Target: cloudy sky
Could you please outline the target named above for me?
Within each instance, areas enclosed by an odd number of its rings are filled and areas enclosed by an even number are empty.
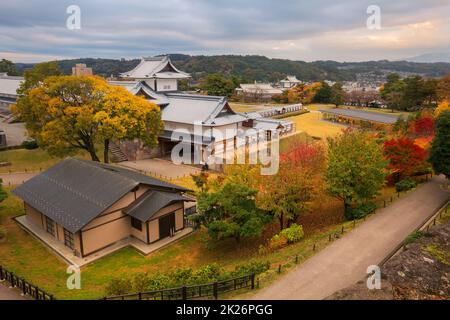
[[[450,0],[296,0],[108,0],[0,0],[0,58],[6,58],[18,62],[33,62],[54,59],[82,57],[131,58],[165,53],[206,54],[257,54],[275,58],[311,61],[329,59],[341,61],[354,61],[388,59],[395,60],[433,52],[450,52]],[[66,12],[69,5],[78,5],[81,10],[81,30],[69,30],[65,24],[69,16]],[[378,5],[381,10],[381,29],[367,29],[367,8],[371,5]]]

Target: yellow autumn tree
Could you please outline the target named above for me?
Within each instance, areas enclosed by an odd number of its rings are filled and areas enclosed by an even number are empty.
[[[140,138],[147,146],[153,146],[157,144],[157,137],[163,126],[159,107],[141,97],[132,95],[125,88],[110,85],[103,78],[92,76],[54,76],[48,78],[38,87],[29,91],[24,98],[19,100],[13,111],[17,116],[25,122],[29,135],[37,141],[39,145],[53,155],[62,156],[74,153],[80,149],[86,150],[94,161],[99,161],[95,148],[96,144],[103,144],[104,161],[109,163],[109,144],[111,140]]]
[[[434,113],[434,116],[437,118],[442,112],[446,111],[450,111],[450,104],[448,100],[443,100],[445,101],[440,102]]]

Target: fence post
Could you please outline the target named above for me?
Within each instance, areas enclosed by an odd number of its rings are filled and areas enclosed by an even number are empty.
[[[298,261],[298,255],[296,255],[295,258],[295,262],[297,265]]]
[[[278,269],[278,273],[281,273],[281,267],[282,269],[281,264],[279,264]]]
[[[22,279],[22,291],[23,295],[26,295],[25,281],[22,277],[21,281]]]
[[[331,242],[332,237],[330,233],[329,236],[329,242]]]
[[[344,226],[342,225],[341,235],[342,234],[344,233]]]
[[[138,294],[138,300],[142,300],[142,294],[140,291]]]
[[[187,290],[186,286],[184,286],[180,289],[182,289],[182,300],[187,300]]]
[[[251,276],[251,289],[253,290],[255,286],[255,273],[252,273]]]
[[[213,285],[213,295],[216,301],[218,298],[218,282],[214,282]]]

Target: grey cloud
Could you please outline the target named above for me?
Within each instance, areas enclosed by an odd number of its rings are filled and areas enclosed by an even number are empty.
[[[394,26],[399,24],[420,22],[424,19],[443,19],[448,12],[450,1],[432,0],[428,1],[356,0],[333,1],[329,0],[302,1],[248,0],[164,0],[98,1],[78,0],[63,1],[39,0],[32,1],[16,0],[0,3],[0,51],[47,54],[61,56],[129,57],[169,52],[198,53],[208,54],[217,53],[233,53],[237,45],[244,49],[247,43],[267,43],[267,49],[262,52],[248,48],[246,52],[238,53],[259,53],[272,55],[272,48],[268,45],[278,41],[294,39],[298,40],[316,38],[330,32],[348,31],[364,27],[366,22],[366,8],[375,2],[381,7],[383,25]],[[72,4],[80,5],[82,12],[82,30],[74,31],[65,29],[66,7]],[[350,55],[362,58],[370,52],[362,50]],[[300,53],[286,52],[292,58],[301,58]],[[327,56],[331,53],[316,52],[317,59]],[[382,50],[379,58],[384,58]]]

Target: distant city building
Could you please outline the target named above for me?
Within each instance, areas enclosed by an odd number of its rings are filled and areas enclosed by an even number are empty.
[[[284,79],[280,81],[280,87],[283,89],[289,89],[294,87],[302,83],[303,82],[299,80],[294,76],[289,75]]]
[[[76,64],[75,67],[72,67],[72,75],[79,76],[86,76],[93,75],[92,68],[89,68],[85,65],[87,64]]]
[[[258,83],[256,82],[252,84],[241,84],[240,87],[235,90],[237,95],[244,96],[249,99],[257,101],[266,100],[270,100],[274,96],[280,94],[283,92],[281,89],[275,88],[270,84],[266,83]]]

